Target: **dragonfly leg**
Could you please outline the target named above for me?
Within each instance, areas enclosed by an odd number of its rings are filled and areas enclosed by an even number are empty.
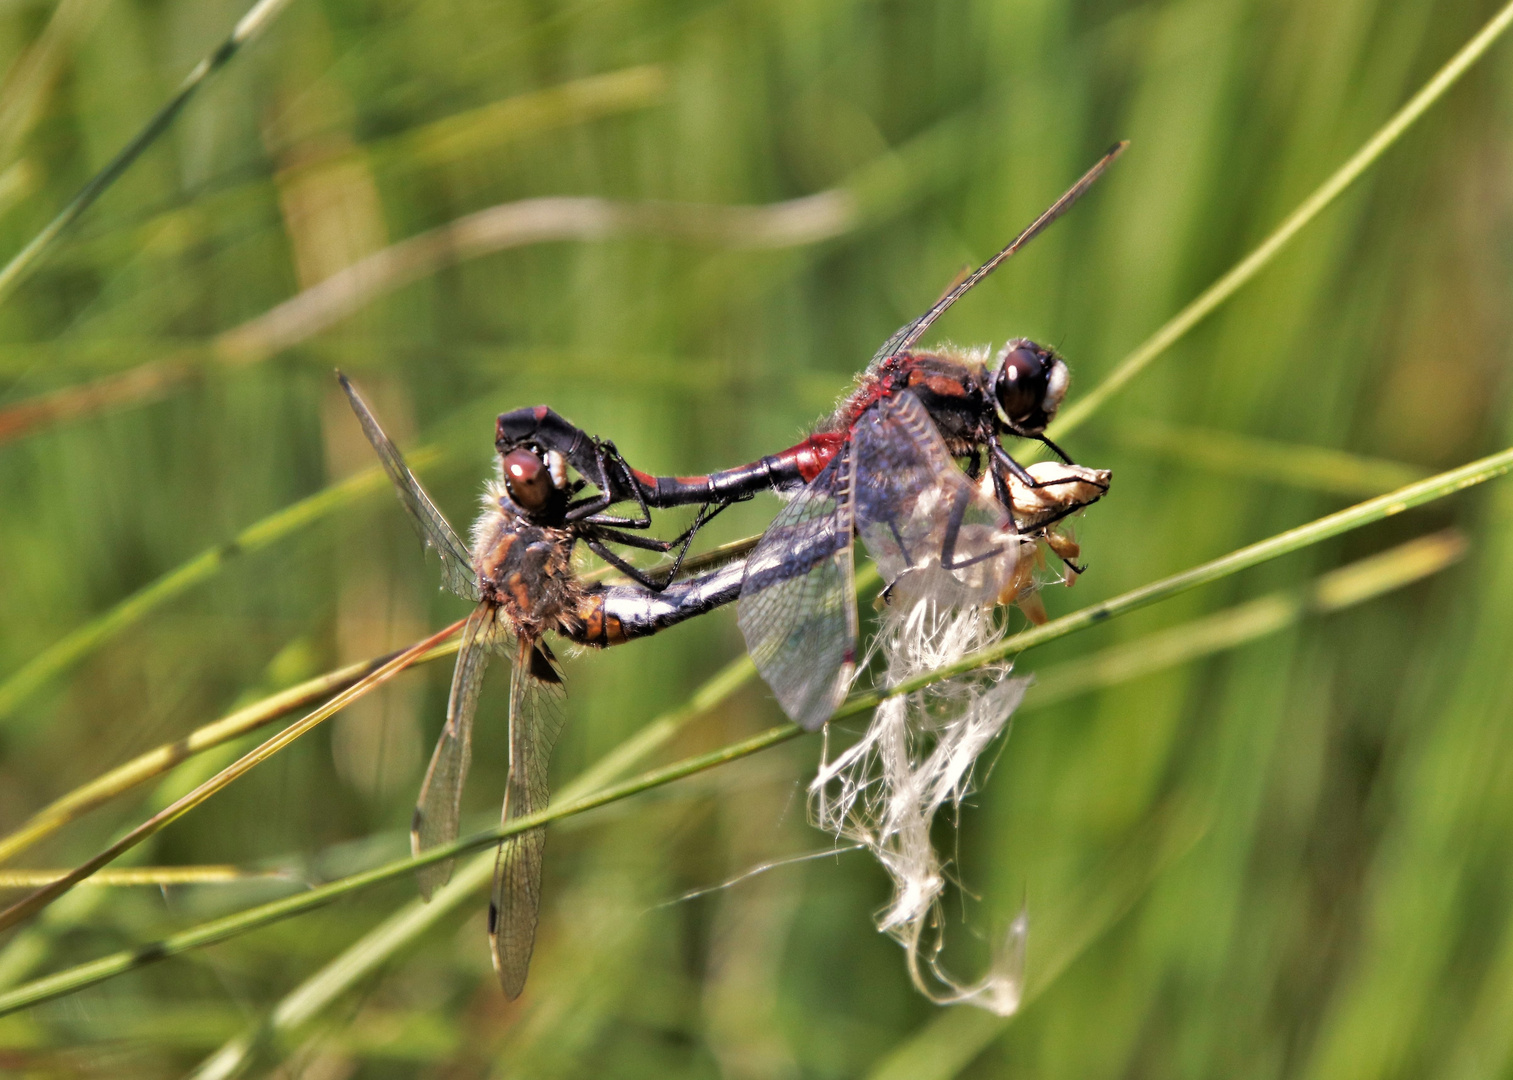
[[[1055,453],[1066,465],[1074,465],[1076,464],[1064,450],[1048,437],[1043,432],[1035,436],[1036,439]]]
[[[990,450],[994,463],[1007,471],[1023,484],[1032,488],[1038,488],[1043,486],[1000,445],[996,441],[991,444]],[[1009,505],[1005,499],[1005,506]]]
[[[671,540],[625,534],[612,529],[597,527],[584,538],[590,549],[643,586],[654,591],[662,591],[675,579],[694,537],[703,526],[730,504],[727,500],[714,504],[705,504],[685,531]],[[633,548],[664,553],[674,552],[672,564],[662,579],[652,578],[603,547],[605,541],[621,544]]]
[[[963,487],[958,492],[954,500],[948,520],[940,558],[941,566],[946,570],[962,569],[996,556],[1003,552],[1003,548],[998,546],[965,560],[958,561],[955,556],[955,549],[967,507],[973,494],[970,488]]]

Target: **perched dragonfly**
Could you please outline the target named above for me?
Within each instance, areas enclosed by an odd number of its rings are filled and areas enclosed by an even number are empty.
[[[579,644],[602,647],[647,635],[736,599],[744,576],[740,561],[681,582],[670,580],[693,534],[709,515],[702,513],[685,533],[671,542],[624,535],[623,528],[642,526],[642,520],[605,516],[602,497],[579,497],[584,482],[567,480],[567,463],[559,454],[512,446],[499,456],[499,479],[490,484],[468,548],[434,504],[350,382],[339,376],[363,429],[425,541],[441,558],[444,587],[478,605],[464,627],[449,698],[446,723],[427,770],[412,822],[412,848],[416,854],[457,839],[463,786],[470,762],[473,721],[485,667],[492,653],[506,654],[513,663],[509,707],[509,769],[503,811],[504,821],[543,810],[548,802],[547,764],[561,724],[561,677],[544,635],[550,631]],[[532,952],[538,916],[544,829],[535,829],[507,840],[499,849],[488,923],[493,962],[506,995],[514,999],[522,990]],[[629,585],[584,584],[572,572],[572,552],[579,539],[634,579]],[[605,542],[630,543],[640,548],[677,553],[667,581],[654,581],[604,549]],[[448,861],[420,870],[420,887],[427,898],[451,876]]]
[[[1054,351],[1026,339],[1012,339],[1000,351],[913,348],[927,330],[961,297],[1070,208],[1124,150],[1124,142],[1113,147],[1046,211],[996,255],[952,287],[925,313],[900,328],[878,349],[856,386],[815,433],[794,446],[749,464],[699,477],[657,477],[638,472],[553,411],[540,407],[502,414],[496,423],[499,449],[530,445],[558,452],[599,472],[589,476],[609,500],[654,507],[702,503],[706,512],[765,490],[796,492],[747,560],[738,618],[754,661],[789,716],[809,730],[823,725],[846,692],[855,670],[857,623],[854,601],[853,536],[860,535],[890,587],[904,572],[938,566],[953,585],[942,598],[952,602],[989,602],[1010,596],[1025,572],[1019,556],[1030,538],[1052,538],[1054,522],[1098,499],[1108,488],[1109,473],[1077,466],[1045,433],[1068,388],[1068,366]],[[1004,435],[1039,440],[1066,464],[1053,474],[1027,471],[1001,444]],[[1031,503],[1045,504],[1028,515],[1014,511]]]

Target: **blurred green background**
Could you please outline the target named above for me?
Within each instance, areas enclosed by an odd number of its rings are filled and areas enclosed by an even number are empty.
[[[1028,335],[1062,349],[1073,369],[1072,399],[1262,237],[1491,16],[1489,3],[1352,0],[962,0],[950,3],[294,0],[0,309],[0,678],[205,549],[373,461],[331,373],[347,369],[403,445],[441,448],[424,478],[454,523],[467,522],[490,464],[494,413],[547,402],[651,471],[701,472],[787,446],[827,409],[885,336],[1013,234],[1118,137],[1133,147],[1086,201],[940,323],[941,336],[968,343]],[[899,949],[871,928],[888,885],[861,854],[790,865],[690,901],[664,903],[768,861],[826,846],[803,810],[820,740],[804,740],[552,829],[541,937],[525,997],[507,1005],[488,966],[481,895],[256,1061],[255,1071],[314,1078],[430,1076],[1492,1076],[1513,1070],[1513,488],[1504,482],[1419,510],[1027,655],[1022,671],[1073,662],[1453,524],[1471,543],[1464,563],[1407,589],[1218,655],[1036,709],[1032,696],[948,848],[976,900],[950,914],[985,936],[1028,907],[1030,1004],[1011,1022],[930,1006],[909,988]],[[1115,490],[1077,526],[1091,570],[1074,591],[1049,590],[1052,615],[1123,591],[1509,442],[1513,43],[1502,43],[1258,280],[1068,439],[1078,460],[1115,470]],[[242,556],[45,681],[0,719],[0,831],[117,763],[294,681],[410,642],[458,617],[388,491],[378,489]],[[229,0],[9,0],[0,11],[0,256],[18,250],[135,131],[245,10]],[[316,881],[399,855],[422,769],[444,713],[449,663],[406,674],[165,831],[137,862],[281,867]],[[0,1073],[181,1076],[415,893],[408,880],[0,1021]],[[641,644],[568,660],[569,722],[552,771],[559,788],[741,651],[729,610]],[[0,989],[291,890],[266,883],[79,891],[0,947]],[[210,770],[199,760],[26,851],[16,866],[69,866]],[[503,790],[504,665],[486,687],[467,805],[486,825]],[[782,718],[762,686],[752,683],[662,751],[679,757],[742,737]],[[387,279],[277,305],[384,250]],[[710,540],[759,531],[776,504],[764,499],[722,517]],[[956,930],[952,962],[980,966],[982,943]],[[462,229],[391,247],[501,205]],[[1348,468],[1319,447],[1371,458]]]

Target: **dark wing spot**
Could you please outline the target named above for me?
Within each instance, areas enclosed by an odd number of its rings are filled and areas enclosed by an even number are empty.
[[[493,936],[497,931],[499,910],[496,904],[490,902],[488,909],[487,923],[488,927],[488,933]]]

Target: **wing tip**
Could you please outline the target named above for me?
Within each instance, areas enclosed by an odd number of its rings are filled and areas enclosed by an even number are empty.
[[[506,943],[499,933],[500,910],[498,904],[491,900],[488,906],[488,932],[493,965],[502,990],[508,1000],[514,1001],[522,994],[529,968],[529,953],[524,964],[517,964],[505,955]]]

